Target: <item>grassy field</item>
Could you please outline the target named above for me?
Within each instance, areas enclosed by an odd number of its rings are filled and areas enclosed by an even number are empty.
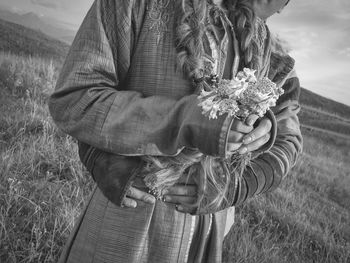
[[[1,53],[0,58],[0,200],[0,262],[56,262],[59,253],[66,240],[91,188],[92,184],[88,174],[84,170],[78,159],[76,145],[72,139],[56,130],[49,116],[46,102],[56,80],[58,70],[51,61],[46,61],[42,59],[28,59]]]
[[[48,36],[38,31],[13,23],[0,19],[0,51],[9,52],[16,54],[36,56],[45,57],[51,57],[62,62],[69,49],[69,45]]]
[[[60,64],[45,59],[27,58],[0,53],[0,238],[0,262],[55,262],[92,188],[93,183],[79,161],[74,140],[58,131],[53,124],[49,116],[46,103],[56,81]],[[279,189],[272,193],[256,197],[237,210],[236,223],[225,242],[224,262],[345,262],[350,262],[350,162],[350,140],[342,139],[333,134],[328,134],[325,126],[325,132],[319,132],[304,130],[304,152],[298,164]],[[310,121],[311,113],[305,113],[302,117],[302,121]],[[343,124],[343,134],[350,134],[347,124]],[[342,108],[341,116],[345,116],[346,108]]]

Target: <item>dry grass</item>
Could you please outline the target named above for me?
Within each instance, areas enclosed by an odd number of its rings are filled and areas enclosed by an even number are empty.
[[[267,195],[257,197],[240,208],[237,217],[237,221],[225,243],[225,262],[287,262],[324,262],[345,263],[350,262],[350,195],[349,191],[350,183],[350,165],[348,161],[350,157],[350,142],[342,140],[322,134],[309,133],[304,130],[304,152],[298,164],[284,181],[279,189]]]
[[[56,80],[59,65],[42,59],[24,58],[1,53],[0,59],[0,156],[0,262],[56,262],[60,252],[84,203],[92,188],[92,181],[79,162],[75,141],[57,130],[49,117],[46,102]],[[349,192],[350,182],[349,148],[350,143],[322,134],[305,132],[305,151],[297,166],[279,189],[273,193],[255,198],[240,208],[236,218],[236,223],[225,243],[224,259],[228,262],[350,262],[350,196]]]
[[[32,58],[23,58],[6,54],[1,54],[0,61],[0,109],[2,113],[0,119],[0,262],[56,262],[59,253],[66,240],[91,188],[91,182],[79,161],[75,142],[70,138],[56,130],[49,116],[46,103],[48,96],[52,91],[57,75],[57,71],[53,62]]]

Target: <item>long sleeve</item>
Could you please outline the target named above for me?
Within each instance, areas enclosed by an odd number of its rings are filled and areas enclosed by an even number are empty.
[[[110,0],[96,0],[87,15],[73,43],[62,70],[55,91],[51,97],[49,103],[50,112],[58,127],[83,143],[90,145],[107,152],[126,156],[159,155],[172,156],[180,152],[184,147],[197,148],[203,153],[215,156],[225,156],[227,136],[231,120],[223,116],[214,121],[202,115],[196,95],[172,96],[177,92],[168,87],[168,94],[143,94],[140,87],[128,85],[129,68],[135,50],[140,48],[139,44],[139,35],[143,25],[143,19],[146,15],[146,0],[134,1]],[[152,65],[144,65],[145,69],[138,69],[141,73],[145,70],[151,70]]]
[[[300,87],[299,82],[293,71],[289,73],[289,78],[283,83],[284,95],[280,97],[277,106],[273,108],[269,114],[274,126],[276,128],[276,133],[272,140],[268,144],[252,154],[252,159],[246,167],[239,181],[231,180],[229,184],[229,191],[226,192],[225,198],[219,207],[207,207],[206,204],[212,202],[212,197],[210,193],[210,189],[204,194],[204,198],[194,214],[203,214],[214,213],[231,207],[240,205],[253,196],[273,190],[278,187],[284,177],[289,173],[291,168],[295,165],[298,157],[302,150],[302,139],[299,121],[297,115],[300,109],[299,102]],[[238,176],[235,170],[231,178]]]
[[[122,202],[130,185],[133,183],[136,171],[142,164],[141,158],[137,156],[126,156],[118,155],[102,151],[86,144],[79,142],[79,155],[80,159],[92,176],[98,187],[111,202],[119,206],[122,206]]]
[[[299,79],[293,75],[287,79],[283,86],[285,93],[279,100],[278,105],[273,110],[277,123],[277,133],[275,141],[272,147],[267,151],[261,154],[251,161],[250,165],[246,169],[237,191],[234,205],[238,205],[242,203],[247,199],[255,195],[271,191],[279,185],[284,177],[288,174],[290,170],[296,163],[298,157],[302,150],[302,138],[298,116],[297,115],[300,109],[299,101],[300,88]]]

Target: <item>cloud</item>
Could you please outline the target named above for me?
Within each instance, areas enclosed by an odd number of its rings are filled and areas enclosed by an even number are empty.
[[[52,9],[57,9],[61,7],[58,1],[50,0],[31,0],[31,3],[47,8]]]
[[[341,56],[344,56],[348,58],[350,58],[350,47],[348,47],[346,48],[341,50],[337,53]]]
[[[327,0],[310,0],[306,1],[291,1],[290,6],[283,11],[281,15],[274,16],[269,22],[271,29],[289,42],[292,48],[291,54],[296,60],[296,68],[301,80],[302,86],[324,96],[331,98],[349,105],[350,97],[350,89],[348,89],[348,84],[350,80],[349,70],[350,66],[350,4],[350,0],[333,0],[331,3]]]

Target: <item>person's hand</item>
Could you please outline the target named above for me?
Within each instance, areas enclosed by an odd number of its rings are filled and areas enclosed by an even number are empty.
[[[178,211],[183,212],[192,212],[194,209],[193,204],[195,204],[197,200],[197,186],[195,182],[191,179],[187,180],[183,179],[173,186],[163,191],[163,201],[169,203],[175,204]],[[127,192],[126,196],[123,201],[123,207],[132,208],[137,208],[137,201],[142,201],[153,205],[156,201],[155,197],[147,192],[139,189],[131,185]],[[146,189],[144,184],[141,178],[137,178],[134,183],[142,189]]]
[[[163,201],[169,203],[175,204],[178,211],[186,213],[190,213],[195,211],[195,205],[197,201],[198,196],[197,193],[197,185],[193,183],[194,184],[187,184],[179,183],[163,191]]]
[[[137,201],[142,201],[146,203],[153,204],[157,201],[156,200],[154,196],[145,191],[141,190],[140,189],[146,189],[146,187],[143,182],[142,178],[137,177],[134,182],[134,185],[138,186],[141,188],[139,189],[135,187],[131,185],[127,191],[126,195],[123,200],[122,205],[123,207],[132,208],[136,208],[137,206]]]
[[[245,121],[242,121],[236,118],[234,120],[232,124],[231,129],[229,132],[228,138],[227,149],[227,154],[230,155],[232,154],[241,148],[243,144],[243,137],[253,131],[255,122],[256,122],[259,117],[256,115],[251,115],[247,117]]]
[[[269,119],[265,117],[266,118],[262,118],[255,129],[249,133],[243,136],[242,140],[242,144],[238,150],[238,154],[243,154],[257,150],[267,143],[269,141],[271,134],[270,132],[272,127],[272,123]]]
[[[190,213],[195,212],[196,208],[196,204],[198,199],[198,187],[196,181],[194,177],[188,177],[187,175],[183,175],[176,184],[169,188],[163,191],[163,201],[167,203],[174,204],[176,207],[177,211],[185,213]]]

